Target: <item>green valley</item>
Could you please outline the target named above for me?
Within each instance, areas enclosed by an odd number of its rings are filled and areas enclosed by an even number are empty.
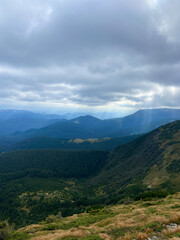
[[[65,151],[55,149],[19,150],[0,154],[0,198],[1,202],[0,209],[0,220],[8,219],[10,224],[15,223],[16,228],[41,221],[51,214],[57,215],[59,211],[65,217],[77,213],[84,212],[87,207],[96,205],[105,206],[113,204],[129,202],[142,199],[147,200],[160,199],[179,191],[179,174],[180,170],[179,166],[180,146],[180,120],[163,126],[128,143],[118,146],[112,152],[102,151]]]

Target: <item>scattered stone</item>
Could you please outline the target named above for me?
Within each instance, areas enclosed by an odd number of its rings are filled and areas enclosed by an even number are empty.
[[[153,236],[152,239],[153,240],[157,240],[159,238],[157,236]]]
[[[144,239],[147,240],[158,240],[158,237],[156,236],[154,236],[151,238]]]
[[[169,225],[166,225],[166,228],[172,230],[176,229],[177,227],[178,229],[178,224],[174,223],[170,223]]]

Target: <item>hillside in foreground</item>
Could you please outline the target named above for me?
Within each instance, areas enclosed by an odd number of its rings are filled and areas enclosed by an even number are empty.
[[[167,198],[151,201],[141,201],[113,206],[105,207],[88,208],[85,213],[75,214],[70,217],[62,218],[60,214],[56,216],[50,215],[46,220],[35,225],[31,225],[13,232],[9,240],[31,239],[32,240],[74,240],[78,239],[83,240],[102,240],[100,239],[109,240],[132,240],[130,239],[138,240],[151,239],[155,240],[162,239],[169,239],[176,240],[180,239],[180,193],[177,194],[166,197]]]

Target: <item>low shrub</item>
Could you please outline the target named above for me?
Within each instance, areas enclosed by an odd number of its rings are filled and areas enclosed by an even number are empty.
[[[12,232],[12,228],[8,223],[7,221],[3,221],[1,222],[0,223],[0,240],[4,240],[9,239],[10,235],[11,237]]]
[[[148,192],[147,192],[139,194],[137,196],[136,195],[134,199],[135,201],[140,200],[150,201],[151,200],[161,198],[165,198],[168,194],[167,192],[163,191],[150,191]]]
[[[91,206],[87,208],[86,211],[87,213],[91,214],[104,213],[105,212],[105,208],[102,206]]]

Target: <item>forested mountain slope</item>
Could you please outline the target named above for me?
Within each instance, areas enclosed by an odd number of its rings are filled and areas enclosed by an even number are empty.
[[[117,138],[105,138],[82,139],[78,138],[74,139],[64,139],[45,137],[37,137],[23,140],[16,143],[13,143],[13,139],[7,139],[7,141],[3,140],[0,146],[0,152],[5,152],[14,150],[33,149],[46,149],[77,150],[100,150],[109,151],[121,144],[123,144],[131,141],[139,137],[141,135],[131,135],[133,136],[129,136]]]
[[[162,186],[172,188],[180,191],[179,179],[180,167],[180,120],[172,123],[165,125],[129,143],[120,146],[114,149],[109,156],[106,166],[103,170],[98,176],[93,179],[93,181],[105,187],[105,189],[113,188],[117,190],[128,184],[126,183],[135,183],[137,179],[141,179],[141,183],[146,184],[150,188]]]
[[[34,150],[14,151],[6,153],[0,154],[0,180],[15,178],[20,178],[25,176],[29,174],[33,177],[48,177],[71,178],[75,177],[76,178],[87,177],[93,175],[102,168],[106,161],[109,152],[105,151],[69,151],[51,150],[47,149],[45,150]]]
[[[161,127],[126,144],[121,145],[117,147],[110,153],[101,151],[77,151],[43,150],[24,150],[0,154],[0,220],[8,218],[10,222],[14,222],[19,226],[40,221],[50,214],[57,214],[59,210],[65,216],[84,211],[88,205],[107,205],[118,202],[155,197],[163,197],[170,193],[180,191],[180,120]]]

